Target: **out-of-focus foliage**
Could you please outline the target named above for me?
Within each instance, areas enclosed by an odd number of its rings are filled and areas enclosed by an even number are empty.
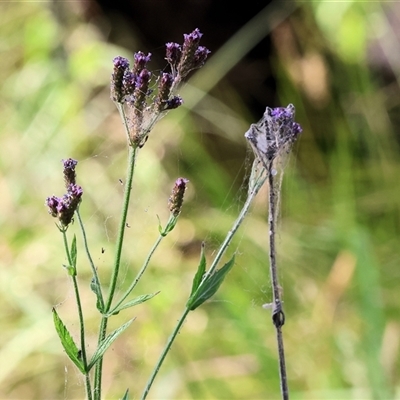
[[[399,49],[400,10],[396,3],[301,1],[296,11],[271,32],[274,46],[273,63],[281,105],[294,104],[304,131],[286,170],[282,194],[279,256],[287,322],[284,328],[289,385],[293,399],[399,399],[400,374],[399,233],[400,198],[399,125]],[[1,137],[0,178],[1,268],[0,398],[78,399],[83,397],[82,380],[63,352],[52,324],[51,309],[54,305],[73,335],[79,335],[71,284],[63,268],[62,238],[43,204],[48,195],[63,193],[61,158],[77,158],[78,183],[85,189],[82,209],[93,256],[103,281],[109,276],[120,206],[126,158],[125,134],[109,95],[108,83],[114,55],[130,57],[125,50],[108,45],[102,32],[82,20],[77,3],[4,2],[0,4],[1,59],[0,133]],[[154,299],[112,318],[110,329],[135,316],[135,322],[115,343],[105,360],[104,387],[105,398],[120,398],[127,388],[137,398],[159,353],[186,302],[200,252],[200,242],[206,239],[209,260],[231,225],[247,192],[242,178],[252,161],[242,134],[261,116],[253,116],[216,68],[220,50],[181,93],[190,109],[177,109],[160,122],[139,156],[121,285],[128,285],[157,236],[157,214],[165,222],[168,216],[167,199],[177,176],[189,177],[190,183],[179,224],[159,249],[137,295],[162,290]],[[266,194],[264,190],[231,248],[229,258],[236,249],[236,264],[215,299],[193,312],[172,348],[149,398],[238,399],[279,398],[275,337],[269,313],[260,306],[270,300],[267,258]],[[90,269],[81,249],[77,257],[89,337],[89,352],[94,351],[98,319],[90,287]],[[208,79],[221,80],[211,93],[203,92]],[[69,230],[80,238],[77,225]]]

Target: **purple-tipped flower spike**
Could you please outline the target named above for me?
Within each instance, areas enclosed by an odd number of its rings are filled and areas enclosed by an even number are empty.
[[[246,139],[249,141],[255,154],[263,164],[266,169],[270,170],[273,162],[279,155],[289,152],[292,145],[298,137],[302,130],[301,126],[294,121],[295,113],[295,108],[291,103],[286,107],[271,108],[267,107],[262,119],[256,124],[252,124],[250,128],[245,134]]]
[[[163,73],[158,83],[158,95],[155,102],[156,106],[156,110],[159,112],[165,110],[165,107],[170,95],[170,93],[173,81],[173,77],[171,74],[167,73]]]
[[[192,33],[188,34],[184,34],[184,42],[180,62],[178,66],[178,74],[180,78],[184,78],[191,70],[198,68],[203,65],[210,51],[204,47],[202,47],[197,55],[196,54],[199,48],[200,39],[203,35],[197,27]]]
[[[77,161],[72,159],[73,158],[70,158],[66,160],[63,160],[64,170],[63,169],[64,179],[65,185],[67,189],[70,184],[75,184],[76,182],[76,177],[75,168],[78,162]]]
[[[150,61],[151,57],[151,53],[148,53],[146,56],[143,52],[139,51],[134,54],[135,64],[134,62],[133,71],[132,71],[135,75],[139,75],[141,71],[145,68],[147,63]]]
[[[170,42],[166,44],[166,55],[165,59],[167,60],[171,67],[173,72],[175,72],[177,66],[181,58],[182,50],[180,45],[176,43]]]
[[[136,145],[140,145],[144,139],[142,135],[142,127],[144,114],[144,110],[146,106],[146,102],[149,90],[149,84],[151,76],[150,72],[146,69],[143,69],[140,73],[136,80],[136,88],[133,97],[133,113],[134,117],[132,123],[131,142]]]
[[[129,62],[125,57],[118,56],[113,59],[114,68],[113,73],[111,77],[111,99],[116,102],[122,103],[125,95],[123,85],[123,81],[125,72],[129,69]]]
[[[207,48],[203,46],[199,46],[194,55],[194,69],[196,69],[201,68],[204,64],[208,56],[211,52]]]
[[[174,217],[178,217],[181,211],[183,203],[184,195],[187,186],[188,180],[184,178],[178,178],[175,183],[172,193],[168,201],[169,209],[171,213]]]
[[[135,74],[131,71],[127,70],[124,75],[123,82],[123,89],[124,93],[127,97],[126,98],[127,101],[132,100],[131,98],[133,95],[136,88],[136,80],[137,78]]]

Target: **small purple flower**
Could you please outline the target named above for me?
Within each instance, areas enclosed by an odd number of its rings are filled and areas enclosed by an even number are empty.
[[[135,64],[134,62],[133,72],[137,75],[145,68],[147,63],[150,61],[151,57],[151,53],[148,53],[146,56],[143,52],[139,51],[134,54]]]
[[[113,101],[121,103],[123,101],[124,95],[123,84],[123,80],[125,72],[129,69],[129,62],[125,57],[118,56],[113,59],[114,68],[113,73],[111,77],[111,98]]]
[[[168,110],[175,109],[182,105],[183,103],[183,99],[179,96],[175,96],[170,99],[166,101],[165,110]]]
[[[63,200],[59,198],[53,195],[53,196],[47,198],[45,202],[45,204],[48,208],[48,213],[54,217],[57,217],[58,213],[58,209],[59,203]]]
[[[181,211],[183,203],[184,195],[189,180],[184,178],[178,178],[176,181],[172,191],[172,193],[168,201],[169,209],[172,214],[174,217],[178,217]]]
[[[194,31],[189,34],[184,34],[184,48],[187,47],[198,46],[201,38],[203,35],[197,27]]]

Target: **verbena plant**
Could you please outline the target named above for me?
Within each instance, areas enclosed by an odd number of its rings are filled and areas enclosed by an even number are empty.
[[[128,148],[128,163],[122,207],[111,275],[106,285],[101,282],[90,251],[84,225],[79,210],[84,190],[76,182],[76,161],[70,158],[62,162],[66,192],[62,197],[51,196],[45,200],[49,213],[58,220],[57,227],[62,235],[67,262],[64,266],[72,280],[77,306],[80,330],[78,345],[53,307],[53,314],[55,327],[67,355],[84,376],[86,395],[87,400],[101,400],[102,393],[103,356],[113,342],[134,320],[129,320],[113,332],[108,332],[108,320],[128,308],[138,305],[154,297],[158,292],[131,297],[132,293],[150,264],[153,254],[163,240],[174,228],[180,215],[188,180],[184,178],[177,178],[168,202],[170,213],[169,219],[164,226],[159,220],[159,236],[149,252],[136,276],[122,295],[116,299],[116,290],[121,264],[133,178],[140,149],[145,145],[154,126],[167,112],[181,106],[184,101],[176,93],[178,86],[190,72],[203,66],[210,52],[207,48],[200,46],[201,32],[196,28],[192,33],[184,35],[184,42],[182,46],[176,43],[166,43],[166,58],[172,70],[157,77],[146,68],[152,54],[135,53],[132,68],[126,58],[117,57],[113,60],[114,68],[111,80],[111,99],[115,102],[125,128]],[[275,249],[275,227],[279,198],[280,184],[283,174],[282,157],[290,151],[291,146],[301,131],[300,126],[294,122],[294,106],[290,105],[285,108],[267,108],[260,122],[252,125],[245,135],[252,146],[256,156],[250,178],[247,198],[236,220],[226,236],[208,269],[203,244],[200,253],[200,260],[184,310],[166,343],[143,391],[141,398],[145,399],[168,352],[188,314],[193,311],[215,294],[235,262],[234,254],[221,268],[217,269],[226,250],[246,215],[252,201],[266,180],[270,186],[269,207],[270,272],[273,290],[272,319],[277,331],[282,398],[288,398],[288,391],[284,360],[283,342],[281,329],[285,319],[278,285]],[[83,239],[84,247],[92,272],[90,286],[96,297],[96,307],[101,316],[97,346],[93,354],[88,354],[86,347],[85,324],[78,282],[78,251],[76,237],[68,238],[68,228],[74,219],[78,221]],[[129,399],[127,388],[122,399]]]

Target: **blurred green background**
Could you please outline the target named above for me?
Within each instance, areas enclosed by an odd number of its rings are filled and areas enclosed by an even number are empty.
[[[280,105],[294,104],[303,130],[286,170],[283,184],[279,238],[279,264],[287,321],[284,328],[289,385],[292,399],[400,399],[400,267],[400,252],[399,71],[400,10],[396,2],[301,2],[286,19],[273,19],[271,63]],[[54,305],[74,336],[78,335],[77,317],[71,282],[61,264],[65,263],[61,237],[44,205],[46,196],[63,194],[62,159],[70,157],[78,160],[78,181],[85,190],[81,208],[93,256],[103,281],[109,277],[121,201],[127,151],[125,135],[116,110],[108,95],[113,56],[133,57],[127,50],[107,43],[106,33],[85,20],[79,3],[0,2],[0,129],[1,141],[0,174],[1,262],[0,394],[0,399],[83,399],[83,380],[64,353],[52,325],[51,309]],[[259,34],[260,24],[252,23],[236,34],[234,41],[213,52],[210,61],[181,91],[186,106],[170,113],[157,126],[139,157],[120,285],[121,290],[129,284],[157,236],[157,215],[165,222],[168,217],[167,200],[176,177],[183,176],[191,181],[178,225],[158,250],[136,294],[162,291],[149,302],[120,314],[111,321],[111,328],[135,316],[137,320],[114,344],[105,357],[104,398],[117,400],[129,386],[132,397],[137,399],[159,354],[186,301],[197,264],[201,241],[205,240],[209,262],[231,226],[246,196],[246,182],[253,157],[242,135],[258,118],[224,77],[225,69],[240,61]],[[237,253],[235,266],[215,298],[190,315],[159,374],[149,399],[280,399],[275,336],[268,312],[260,307],[271,300],[267,260],[267,189],[261,191],[226,256]],[[89,287],[90,269],[80,246],[79,267],[89,339],[88,352],[94,351],[99,319]],[[137,49],[163,55],[163,49],[145,49],[136,37]],[[77,223],[68,232],[80,236]]]

